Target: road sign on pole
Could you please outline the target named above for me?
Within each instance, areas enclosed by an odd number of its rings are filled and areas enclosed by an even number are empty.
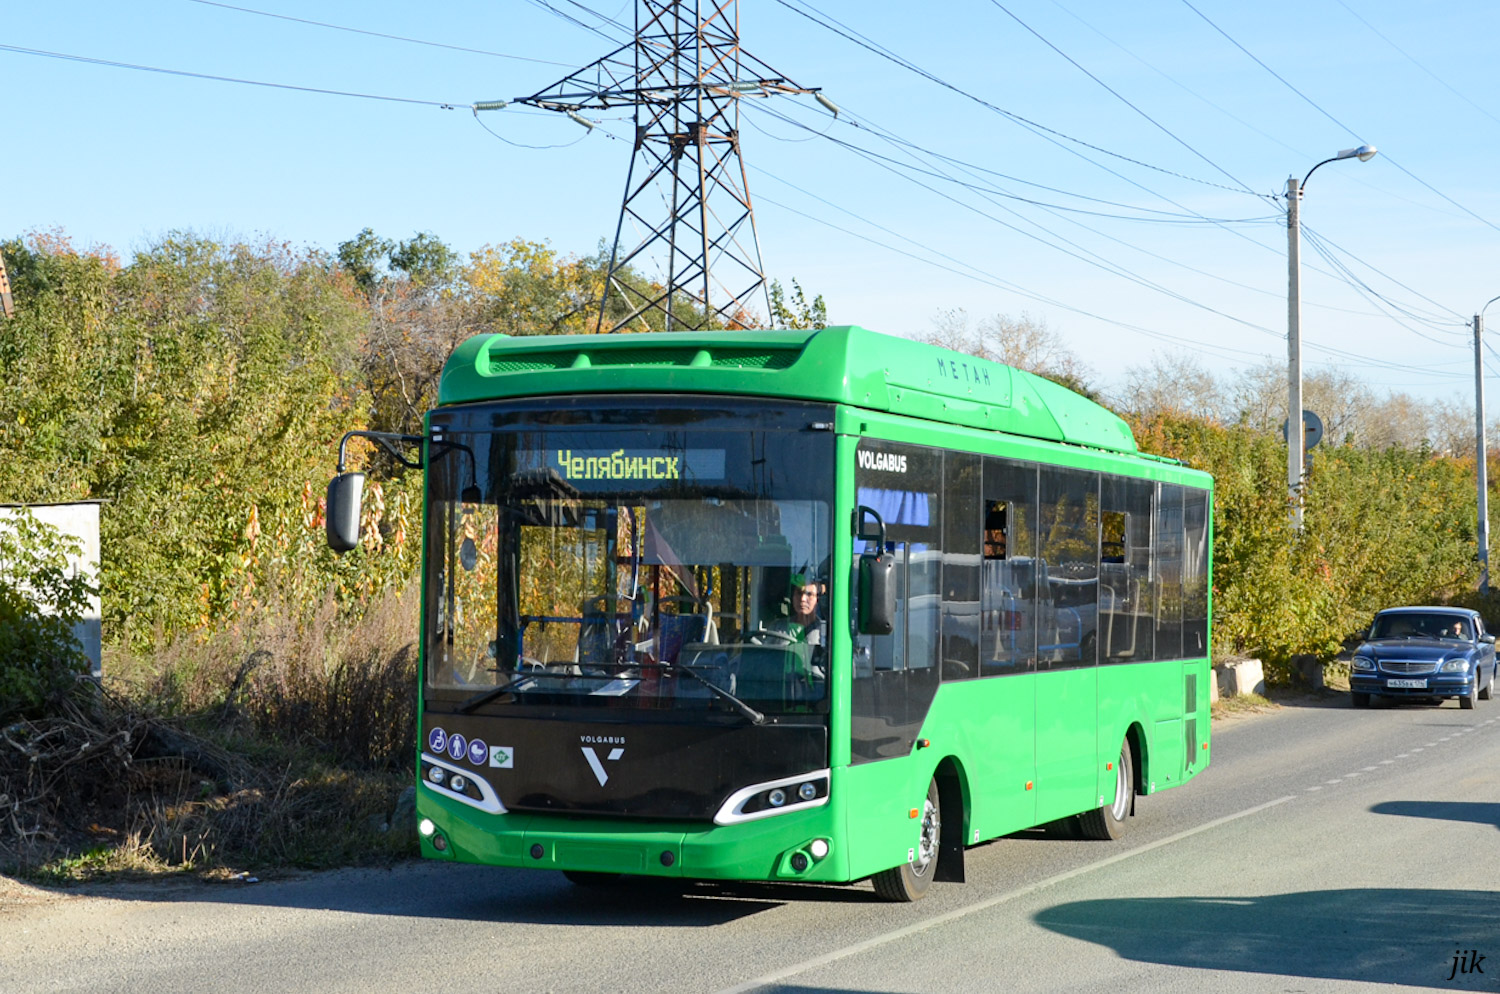
[[[1324,426],[1320,417],[1310,410],[1303,409],[1302,415],[1304,434],[1303,452],[1316,447],[1322,439],[1324,432]],[[1287,437],[1287,422],[1284,420],[1281,430],[1284,441]]]

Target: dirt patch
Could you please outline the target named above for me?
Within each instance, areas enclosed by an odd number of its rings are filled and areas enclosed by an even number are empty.
[[[0,875],[0,916],[9,911],[42,905],[62,899],[64,895],[58,892],[37,887]]]

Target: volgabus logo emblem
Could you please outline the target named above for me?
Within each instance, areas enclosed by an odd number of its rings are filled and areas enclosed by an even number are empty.
[[[616,762],[623,757],[625,740],[623,736],[607,736],[581,735],[580,742],[589,743],[582,746],[582,752],[599,785],[604,786],[610,779],[603,762]]]

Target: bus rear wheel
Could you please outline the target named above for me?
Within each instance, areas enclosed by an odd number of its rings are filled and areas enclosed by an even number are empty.
[[[1116,764],[1116,780],[1115,797],[1112,803],[1101,805],[1098,809],[1080,814],[1077,823],[1084,838],[1099,840],[1116,840],[1123,834],[1125,818],[1130,814],[1134,790],[1133,766],[1129,740],[1123,742],[1120,756]]]
[[[934,877],[940,854],[941,828],[941,809],[939,792],[935,779],[929,785],[920,817],[920,836],[911,858],[907,863],[878,873],[872,879],[877,895],[889,902],[910,902],[920,899],[926,892]]]

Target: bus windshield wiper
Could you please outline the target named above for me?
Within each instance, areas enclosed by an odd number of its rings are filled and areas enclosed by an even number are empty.
[[[693,667],[680,663],[674,663],[671,668],[679,669],[694,677],[715,695],[732,706],[755,725],[763,725],[767,719],[764,714],[750,706],[746,702],[702,675]]]
[[[510,691],[526,680],[554,678],[569,678],[568,674],[537,672],[526,672],[521,677],[482,691],[471,697],[459,706],[457,713],[468,713]]]
[[[477,693],[458,706],[457,713],[466,714],[514,689],[520,681],[512,680]]]

